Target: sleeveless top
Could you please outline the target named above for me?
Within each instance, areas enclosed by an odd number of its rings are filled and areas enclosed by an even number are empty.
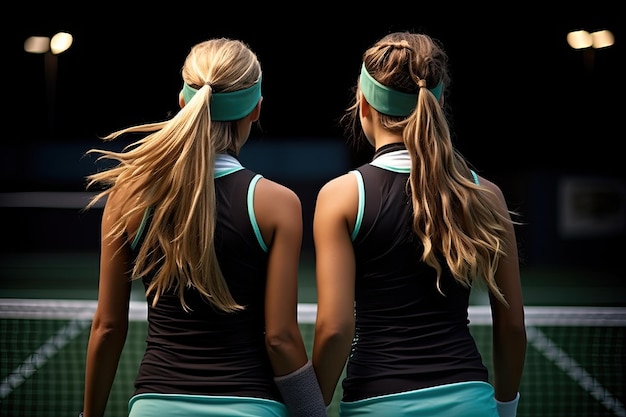
[[[177,294],[172,291],[163,294],[156,305],[152,307],[153,295],[148,296],[148,328],[145,351],[135,382],[135,394],[150,393],[237,396],[247,396],[280,401],[280,396],[273,380],[273,373],[265,345],[264,298],[268,257],[267,247],[262,239],[253,210],[253,192],[260,175],[244,168],[234,156],[221,154],[216,157],[215,179],[217,218],[215,237],[215,246],[220,266],[233,297],[246,310],[232,313],[222,312],[213,307],[192,287],[185,291],[185,299],[192,311],[184,312]],[[151,215],[150,209],[146,214],[132,248],[137,252],[150,225]],[[146,290],[152,277],[142,279]]]
[[[468,326],[468,311],[470,290],[458,283],[444,267],[441,282],[442,295],[437,291],[435,270],[421,261],[422,244],[412,231],[412,206],[407,190],[410,167],[410,156],[402,144],[391,144],[379,149],[371,163],[365,164],[353,171],[359,184],[359,208],[356,225],[352,237],[356,263],[355,303],[356,331],[343,382],[343,401],[349,402],[372,397],[465,381],[488,381],[488,373]],[[476,174],[472,171],[476,183]]]

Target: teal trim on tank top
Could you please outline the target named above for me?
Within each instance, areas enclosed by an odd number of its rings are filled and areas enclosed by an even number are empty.
[[[217,154],[215,159],[214,174],[214,178],[219,178],[244,169],[240,162],[233,156],[226,154]],[[267,247],[263,241],[258,228],[253,210],[253,206],[250,204],[251,198],[250,194],[254,192],[254,187],[259,178],[255,178],[250,185],[251,190],[248,191],[248,211],[259,243],[265,252],[267,252]],[[131,244],[131,249],[135,250],[145,230],[149,217],[154,211],[154,207],[150,206],[145,211],[137,232]]]
[[[471,169],[471,173],[473,178],[476,185],[480,185],[479,179],[476,173],[472,170]]]
[[[254,210],[254,193],[256,185],[263,176],[258,173],[251,181],[248,189],[247,198],[247,204],[249,217],[256,237],[259,244],[264,252],[268,252],[268,248],[263,239],[256,217]]]
[[[148,220],[150,216],[153,212],[155,207],[151,206],[144,211],[144,213],[143,217],[136,234],[131,244],[131,250],[135,250],[142,236]]]
[[[404,150],[400,150],[381,155],[369,164],[390,171],[400,173],[410,173],[410,158],[408,158],[408,152]],[[363,179],[361,174],[357,169],[350,172],[352,172],[355,176],[357,182],[358,192],[358,200],[357,215],[353,232],[351,234],[351,240],[354,241],[360,229],[364,215],[365,193],[365,188]],[[472,176],[476,185],[480,185],[477,174],[472,169],[471,171]],[[406,164],[408,160],[409,166],[401,166]]]
[[[364,214],[365,194],[364,182],[361,173],[357,170],[350,171],[355,175],[357,183],[358,191],[358,202],[357,215],[355,223],[354,229],[351,235],[351,240],[354,241],[360,229],[362,222]]]

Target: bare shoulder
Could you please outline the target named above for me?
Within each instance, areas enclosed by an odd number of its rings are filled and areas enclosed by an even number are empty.
[[[272,180],[265,178],[261,178],[257,184],[255,191],[255,202],[261,202],[263,205],[280,209],[281,206],[291,210],[295,209],[299,210],[301,207],[301,202],[299,197],[291,188]]]
[[[330,198],[334,200],[349,196],[350,193],[357,193],[357,184],[355,175],[352,173],[346,173],[330,180],[321,187],[318,193],[318,200],[324,200]]]
[[[502,192],[500,188],[497,184],[490,180],[484,177],[480,176],[479,177],[479,184],[487,188],[497,195],[502,195]]]
[[[129,199],[132,198],[132,195],[127,187],[121,187],[113,190],[107,195],[106,199],[104,212],[109,215],[113,215],[114,214],[119,217]]]
[[[130,238],[135,235],[140,226],[144,213],[138,211],[135,213],[131,214],[132,209],[138,206],[137,202],[138,197],[134,190],[128,187],[118,187],[111,191],[107,197],[103,215],[103,226],[109,229],[114,228],[116,224],[120,226],[119,222],[124,222],[121,226],[125,230],[127,235]]]
[[[479,183],[484,187],[490,191],[493,196],[493,199],[497,206],[501,208],[506,210],[507,207],[505,197],[500,187],[495,183],[482,176],[479,176]]]
[[[323,185],[318,193],[317,200],[315,205],[314,224],[315,233],[319,235],[320,231],[325,230],[327,227],[334,228],[344,225],[354,225],[357,216],[359,196],[358,185],[356,177],[353,173],[347,173],[330,180]]]
[[[136,189],[127,184],[121,185],[116,185],[110,192],[107,197],[107,205],[114,207],[123,208],[127,207],[128,205],[132,206],[136,203],[138,194]]]
[[[254,209],[256,217],[266,242],[272,242],[276,229],[302,232],[302,206],[300,198],[293,190],[286,186],[275,181],[264,178],[261,178],[256,185],[254,193]]]

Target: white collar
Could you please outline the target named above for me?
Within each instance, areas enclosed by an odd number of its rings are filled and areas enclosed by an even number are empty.
[[[407,149],[403,149],[385,153],[375,158],[370,164],[377,167],[391,171],[401,173],[409,173],[411,166],[411,159]]]
[[[214,174],[214,178],[218,178],[240,170],[245,168],[241,164],[238,159],[230,155],[225,153],[221,153],[216,155],[215,159]]]

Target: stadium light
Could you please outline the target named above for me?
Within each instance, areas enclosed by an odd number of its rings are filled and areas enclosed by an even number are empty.
[[[31,36],[26,39],[24,43],[24,49],[26,53],[40,54],[44,54],[44,67],[46,83],[46,89],[48,104],[48,119],[50,130],[53,131],[55,123],[54,108],[56,97],[57,69],[58,63],[58,55],[68,50],[71,46],[73,42],[73,37],[70,33],[64,32],[58,32],[51,38],[44,36]]]
[[[588,48],[599,49],[605,48],[613,45],[615,41],[614,36],[610,30],[601,30],[590,33],[585,30],[578,30],[576,31],[572,31],[567,34],[567,41],[570,47],[574,49],[584,49]]]
[[[50,39],[48,36],[31,36],[27,38],[24,44],[24,50],[29,53],[41,54],[49,52],[54,55],[57,55],[64,52],[70,48],[73,42],[73,36],[66,32],[59,32]]]
[[[581,50],[583,55],[584,65],[588,72],[592,72],[594,67],[596,50],[607,48],[611,46],[616,42],[613,33],[609,30],[603,29],[589,33],[587,30],[578,30],[569,32],[566,38],[568,45],[575,50]]]

